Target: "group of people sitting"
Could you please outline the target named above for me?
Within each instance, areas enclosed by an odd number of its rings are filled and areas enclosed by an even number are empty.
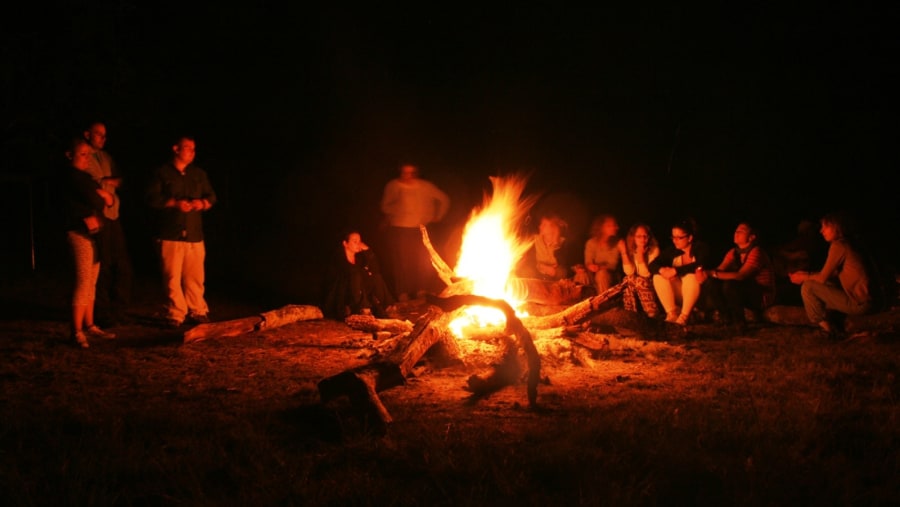
[[[762,311],[776,302],[776,275],[782,275],[799,290],[799,298],[811,323],[832,336],[842,333],[846,316],[867,314],[877,307],[870,286],[872,268],[868,254],[855,242],[847,218],[838,212],[821,217],[819,231],[828,247],[824,262],[818,270],[811,264],[815,262],[814,243],[790,244],[771,253],[759,242],[759,233],[750,222],[738,222],[733,234],[733,244],[719,261],[713,258],[708,244],[697,238],[697,227],[693,220],[683,220],[672,225],[669,245],[662,249],[649,224],[639,223],[632,225],[623,239],[615,216],[605,215],[593,220],[590,237],[584,244],[584,263],[568,267],[561,257],[567,226],[564,220],[556,216],[543,217],[533,238],[533,245],[515,269],[518,280],[535,280],[549,288],[542,294],[562,303],[605,291],[621,283],[623,307],[627,310],[680,326],[706,318],[744,329],[749,318],[760,319]],[[334,316],[375,311],[379,315],[385,314],[394,301],[380,274],[374,256],[362,242],[358,231],[345,236],[343,263],[328,298]],[[800,232],[809,233],[810,224],[800,224],[805,226]]]
[[[779,275],[799,290],[799,298],[811,323],[832,337],[845,333],[845,316],[870,313],[878,307],[877,294],[872,290],[874,266],[871,257],[855,239],[849,218],[841,213],[831,213],[821,218],[819,231],[828,249],[822,264],[817,263],[817,243],[811,223],[801,222],[798,239],[771,252],[760,243],[758,230],[749,222],[738,222],[733,234],[733,244],[720,259],[712,258],[708,244],[697,238],[697,226],[693,220],[683,220],[671,226],[671,244],[663,249],[648,224],[634,223],[624,238],[618,236],[619,226],[614,216],[603,215],[593,221],[590,238],[584,244],[584,263],[573,267],[572,281],[589,291],[600,293],[622,282],[623,308],[682,326],[698,320],[714,320],[745,329],[748,318],[759,319],[764,310],[775,303]],[[569,278],[563,263],[556,255],[562,244],[556,239],[564,234],[565,222],[556,217],[544,217],[535,240],[535,268],[519,270],[523,276],[538,276],[551,283],[568,283]],[[557,244],[548,249],[546,237]],[[783,302],[790,301],[789,294],[781,296]]]

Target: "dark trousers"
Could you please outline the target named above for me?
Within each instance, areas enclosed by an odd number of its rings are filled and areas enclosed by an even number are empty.
[[[107,220],[97,238],[97,244],[100,261],[100,271],[97,283],[95,311],[99,320],[112,320],[123,317],[125,311],[131,300],[132,281],[133,277],[131,263],[127,250],[126,242],[123,230],[119,220]]]
[[[745,321],[744,312],[745,307],[756,312],[762,310],[764,289],[752,280],[728,280],[708,279],[704,286],[704,291],[712,308],[720,311],[727,321],[737,323]]]
[[[417,228],[390,227],[388,231],[391,265],[391,271],[394,293],[398,295],[406,294],[410,297],[416,297],[417,291],[427,291],[433,289],[437,280],[437,275],[431,264],[429,254],[423,243],[421,231]]]

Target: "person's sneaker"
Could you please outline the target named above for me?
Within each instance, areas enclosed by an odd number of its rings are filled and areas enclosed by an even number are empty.
[[[73,339],[79,347],[86,349],[90,347],[86,334],[82,331],[75,331],[72,337]]]
[[[99,338],[106,339],[116,339],[116,334],[108,332],[103,330],[96,325],[92,325],[85,330],[88,335]]]
[[[208,314],[193,314],[189,316],[189,317],[191,321],[198,324],[202,324],[209,323],[210,321]]]

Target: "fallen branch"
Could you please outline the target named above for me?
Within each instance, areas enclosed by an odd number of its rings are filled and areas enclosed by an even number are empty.
[[[238,336],[257,331],[273,328],[300,321],[324,318],[322,312],[318,307],[306,305],[288,305],[281,308],[260,314],[261,315],[226,321],[214,322],[198,325],[184,333],[183,343],[191,343],[200,341]]]
[[[431,309],[420,317],[409,334],[400,337],[395,347],[385,359],[345,371],[321,380],[317,385],[322,403],[327,403],[342,396],[347,396],[352,406],[371,419],[379,430],[383,430],[393,420],[378,396],[379,392],[405,383],[405,378],[413,373],[413,367],[430,348],[438,343],[444,343],[446,352],[458,358],[459,350],[455,342],[446,331],[448,318],[437,309]]]

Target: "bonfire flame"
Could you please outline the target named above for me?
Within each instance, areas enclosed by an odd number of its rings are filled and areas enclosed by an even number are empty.
[[[533,243],[530,238],[521,238],[518,233],[521,224],[534,202],[534,198],[521,199],[527,179],[517,176],[503,178],[490,177],[494,193],[490,196],[485,195],[482,207],[474,210],[465,228],[458,262],[454,271],[456,276],[470,280],[473,286],[473,294],[507,301],[513,309],[521,305],[510,289],[508,283],[517,263]],[[449,327],[455,336],[462,338],[467,328],[505,325],[505,317],[499,309],[485,307],[467,307],[463,315],[452,321]]]

